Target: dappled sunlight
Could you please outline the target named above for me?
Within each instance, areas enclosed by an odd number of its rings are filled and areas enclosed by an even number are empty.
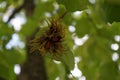
[[[118,65],[118,68],[120,72],[120,65]]]
[[[111,45],[111,49],[117,51],[119,49],[119,45],[116,43],[112,44]]]
[[[47,12],[45,14],[46,17],[51,17],[52,16],[51,13]]]
[[[113,61],[117,61],[119,58],[119,54],[115,52],[112,54],[112,59]]]
[[[4,1],[0,3],[0,8],[2,8],[6,7],[7,4],[6,1]]]
[[[115,35],[114,39],[115,39],[116,42],[120,42],[120,35]]]
[[[8,49],[8,50],[14,47],[18,47],[22,49],[23,48],[25,47],[25,43],[20,40],[19,35],[15,33],[15,34],[12,35],[12,39],[6,44],[6,49]]]
[[[73,76],[78,78],[82,76],[82,73],[78,68],[77,64],[75,64],[75,67],[71,72]]]
[[[82,71],[78,68],[78,63],[80,62],[81,58],[79,57],[75,57],[75,66],[73,70],[71,72],[72,75],[69,75],[69,77],[72,77],[73,76],[79,80],[86,80],[86,78],[82,75]]]
[[[14,6],[10,6],[6,12],[5,14],[4,12],[3,18],[3,22],[7,22],[10,16],[13,12],[14,8]]]
[[[74,37],[74,41],[75,45],[82,46],[88,39],[89,38],[88,35],[86,35],[82,38],[78,38],[77,36]]]
[[[72,18],[79,19],[81,14],[83,11],[75,11],[72,16],[74,17]]]
[[[16,78],[19,80],[50,80],[101,80],[119,80],[120,78],[120,20],[120,0],[1,0],[0,3],[0,71],[0,80],[16,80]]]
[[[54,63],[59,64],[62,62],[54,60],[53,61]]]
[[[14,69],[14,73],[17,75],[19,75],[21,71],[21,66],[19,64],[15,64]]]
[[[60,80],[60,77],[56,77],[56,79],[54,80]]]
[[[68,29],[69,29],[70,32],[75,32],[76,29],[75,26],[70,25]]]
[[[90,0],[88,1],[92,4],[95,4],[96,0]]]
[[[26,18],[24,14],[25,13],[22,13],[17,15],[16,14],[15,18],[11,19],[10,24],[11,25],[13,26],[15,31],[17,31],[17,32],[21,30],[22,26],[22,25],[26,23]]]

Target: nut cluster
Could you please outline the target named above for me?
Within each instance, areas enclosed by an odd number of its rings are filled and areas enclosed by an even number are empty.
[[[63,41],[64,43],[66,29],[64,24],[62,24],[60,20],[56,20],[52,19],[51,21],[50,19],[50,24],[47,26],[49,26],[47,30],[45,31],[43,31],[45,32],[41,34],[40,37],[34,39],[30,42],[31,48],[31,50],[32,52],[36,50],[39,50],[41,54],[44,54],[42,55],[49,53],[53,55],[59,54],[63,54],[62,53],[65,49],[63,45]]]

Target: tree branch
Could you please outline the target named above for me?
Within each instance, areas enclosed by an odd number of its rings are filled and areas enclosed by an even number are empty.
[[[16,8],[10,16],[7,22],[7,23],[11,21],[10,20],[15,16],[15,14],[19,12],[24,8],[26,12],[26,16],[28,16],[28,17],[32,15],[33,15],[34,9],[35,7],[34,0],[24,0],[23,4]]]
[[[8,24],[10,21],[15,15],[17,13],[20,11],[21,11],[21,10],[24,6],[24,4],[18,7],[19,8],[14,9],[13,13],[11,14],[7,22]]]
[[[26,43],[28,44],[26,44],[27,50],[27,59],[25,63],[21,66],[21,73],[18,77],[18,80],[47,80],[47,76],[44,62],[43,55],[42,57],[39,51],[38,51],[31,53],[30,54],[30,50],[29,41],[33,39],[38,31],[39,31],[39,28],[37,28],[33,33],[31,36],[27,37]]]

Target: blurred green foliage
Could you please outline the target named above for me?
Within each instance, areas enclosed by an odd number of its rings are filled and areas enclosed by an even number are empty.
[[[26,44],[25,38],[31,35],[38,26],[44,26],[44,25],[40,23],[47,18],[55,18],[60,16],[66,11],[67,11],[67,15],[63,18],[62,22],[67,25],[68,30],[71,25],[75,27],[75,32],[70,32],[66,35],[67,37],[66,42],[65,42],[68,46],[68,50],[66,55],[65,55],[61,57],[59,56],[56,58],[62,62],[57,64],[56,63],[51,61],[51,63],[49,58],[45,58],[45,63],[48,76],[49,80],[55,80],[56,77],[60,77],[60,80],[66,80],[65,76],[68,76],[68,74],[73,68],[75,63],[74,62],[74,58],[76,57],[80,57],[80,62],[77,63],[78,67],[82,72],[82,76],[86,76],[86,80],[120,80],[120,58],[118,58],[115,62],[112,58],[115,51],[120,57],[120,49],[115,50],[110,47],[114,43],[118,44],[118,48],[120,45],[120,1],[118,0],[35,0],[35,5],[36,5],[34,13],[31,17],[26,17],[26,22],[22,27],[20,31],[15,31],[14,27],[3,21],[3,18],[5,15],[10,6],[14,6],[16,9],[17,5],[21,5],[23,1],[24,0],[0,0],[0,77],[5,79],[8,80],[15,80],[14,65],[17,64],[21,64],[25,61],[26,55],[26,48],[21,48],[17,46],[10,48],[12,49],[7,49],[6,46],[12,38],[12,35],[15,33],[19,35],[21,41],[22,41]],[[82,44],[84,45],[79,45],[75,43],[75,37],[81,39],[86,35],[88,35],[88,39]],[[25,13],[24,9],[17,13],[17,14],[21,13],[21,12],[25,14]],[[118,36],[118,42],[115,38],[115,36]],[[74,78],[78,79],[78,77],[75,77],[70,79],[75,80]],[[79,12],[79,16],[78,14],[75,15],[76,12]],[[4,6],[2,3],[5,2]]]

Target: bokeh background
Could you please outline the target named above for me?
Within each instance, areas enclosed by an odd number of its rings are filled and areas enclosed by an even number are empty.
[[[119,49],[120,43],[120,0],[0,0],[0,80],[120,80],[120,47]],[[68,34],[64,34],[67,36],[65,40],[69,49],[66,55],[58,61],[45,56],[41,56],[40,52],[36,52],[30,53],[30,49],[29,42],[37,36],[41,36],[40,35],[43,29],[47,24],[45,20],[49,18],[57,18],[62,15],[66,10],[67,13],[62,20],[66,27],[69,32]],[[73,56],[70,55],[73,54]],[[65,52],[60,52],[63,53]]]

